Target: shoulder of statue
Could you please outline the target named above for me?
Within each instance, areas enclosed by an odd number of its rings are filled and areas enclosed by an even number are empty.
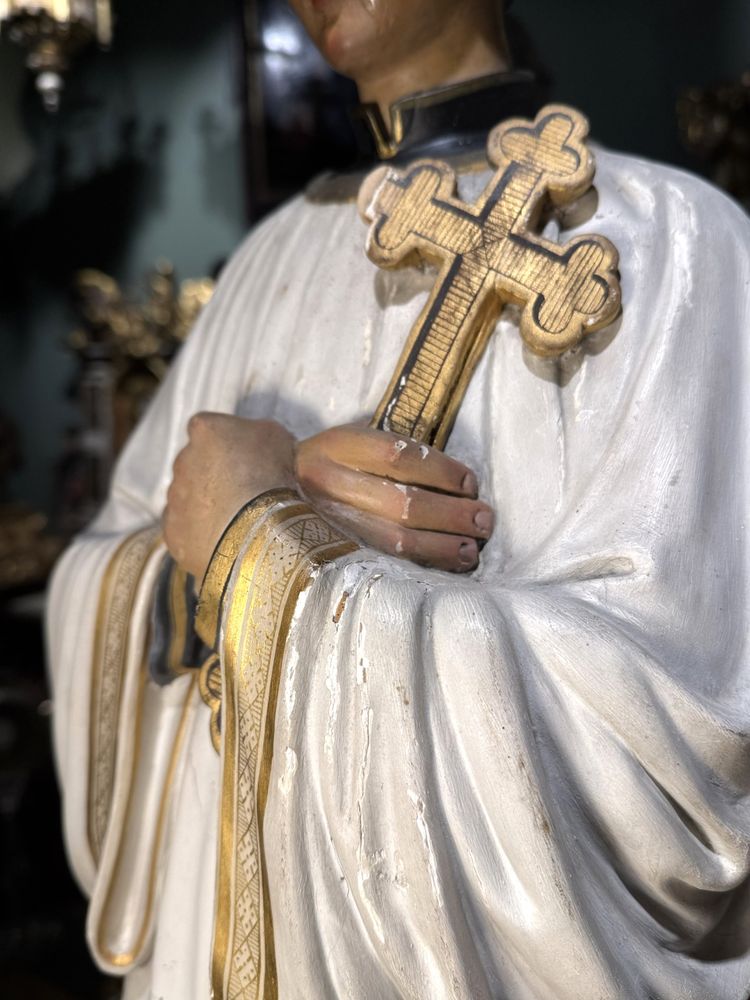
[[[750,226],[750,216],[736,201],[709,180],[681,167],[609,149],[592,142],[591,147],[596,159],[597,170],[595,183],[601,197],[614,190],[625,195],[643,193],[645,204],[650,202],[649,211],[673,207],[691,211],[696,219],[709,221],[715,212],[725,213],[730,221],[745,232]],[[637,200],[629,199],[635,211],[638,206]]]

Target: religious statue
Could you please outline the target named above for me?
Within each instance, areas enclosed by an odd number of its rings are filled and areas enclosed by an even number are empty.
[[[293,0],[293,6],[329,63],[356,80],[381,167],[322,179],[259,226],[235,256],[119,463],[107,507],[60,561],[50,594],[49,627],[56,739],[70,860],[91,901],[86,933],[100,967],[125,977],[125,1000],[231,998],[470,998],[474,1000],[746,1000],[750,978],[750,833],[745,515],[748,508],[747,348],[750,223],[738,207],[707,184],[678,171],[599,149],[593,159],[582,114],[561,104],[541,107],[532,76],[511,66],[496,0]]]

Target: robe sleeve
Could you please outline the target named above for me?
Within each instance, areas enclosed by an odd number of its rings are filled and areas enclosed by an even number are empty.
[[[65,838],[71,866],[83,890],[91,897],[87,930],[90,948],[102,969],[122,975],[147,958],[151,945],[165,847],[169,838],[170,803],[180,780],[181,749],[199,699],[196,672],[181,675],[171,685],[156,684],[149,669],[152,615],[166,556],[158,530],[174,458],[185,442],[188,417],[201,409],[234,413],[248,365],[223,343],[252,316],[241,290],[253,295],[255,260],[265,261],[263,248],[273,233],[273,222],[260,227],[233,260],[141,424],[132,435],[117,466],[109,500],[95,523],[74,541],[57,566],[50,587],[47,617],[48,662],[54,705],[54,747],[62,794]],[[255,342],[249,334],[238,349],[251,352]],[[177,648],[166,650],[166,661],[183,659]]]

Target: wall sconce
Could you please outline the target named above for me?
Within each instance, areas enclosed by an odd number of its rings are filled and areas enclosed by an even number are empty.
[[[110,0],[0,0],[0,27],[4,28],[10,40],[28,49],[27,65],[35,75],[37,88],[48,111],[55,111],[59,108],[64,73],[68,70],[70,57],[95,38],[101,46],[108,46],[111,40],[112,24]]]

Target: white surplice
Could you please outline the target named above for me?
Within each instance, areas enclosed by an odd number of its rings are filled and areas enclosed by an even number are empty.
[[[365,551],[322,572],[296,617],[283,667],[265,833],[281,998],[577,1000],[744,1000],[750,992],[750,781],[747,522],[750,457],[750,224],[739,208],[696,178],[628,157],[598,152],[598,204],[560,238],[587,231],[607,236],[621,251],[623,319],[563,361],[541,361],[524,350],[510,312],[501,320],[470,386],[447,450],[478,472],[482,497],[495,508],[498,524],[475,575],[457,578]],[[124,683],[111,814],[98,862],[85,835],[93,636],[103,569],[123,538],[158,521],[188,417],[199,409],[278,419],[300,437],[373,413],[435,276],[415,270],[381,273],[364,257],[364,228],[352,203],[323,205],[296,199],[260,226],[239,251],[118,467],[111,500],[95,525],[72,546],[55,573],[49,618],[56,738],[70,860],[92,902],[88,938],[102,967],[127,974],[126,998],[207,1000],[209,985],[220,761],[211,746],[207,711],[188,677],[163,688],[147,685],[143,720],[136,732]],[[131,676],[145,632],[161,549],[149,556],[129,615]],[[159,804],[180,719],[184,736],[171,773],[173,792],[159,843]],[[471,200],[489,177],[480,173],[461,177],[460,193]],[[113,966],[110,953],[135,957]],[[345,614],[333,614],[347,592]]]

